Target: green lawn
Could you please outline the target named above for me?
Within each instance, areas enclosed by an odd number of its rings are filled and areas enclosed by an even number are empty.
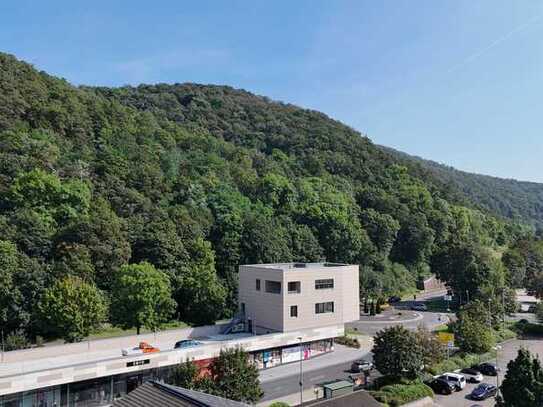
[[[84,340],[90,340],[112,338],[125,336],[136,335],[136,329],[124,329],[116,327],[106,324],[103,328],[93,333],[87,338]],[[189,326],[185,323],[180,321],[172,321],[162,325],[160,329],[156,332],[185,328]],[[140,331],[141,334],[152,333],[153,331],[143,328]]]

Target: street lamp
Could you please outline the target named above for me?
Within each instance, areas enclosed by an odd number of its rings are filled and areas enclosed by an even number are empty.
[[[300,391],[300,407],[303,403],[303,352],[302,341],[302,337],[298,337],[297,339],[299,340],[300,346],[300,377],[299,381]]]
[[[499,350],[501,350],[503,346],[497,345],[493,348],[496,350],[496,380],[498,392],[499,392],[499,369],[498,362]]]

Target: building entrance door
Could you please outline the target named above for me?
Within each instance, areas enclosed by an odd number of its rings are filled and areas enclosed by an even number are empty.
[[[129,376],[126,380],[126,388],[127,394],[136,389],[141,383],[141,379],[140,375],[135,375],[133,376]]]

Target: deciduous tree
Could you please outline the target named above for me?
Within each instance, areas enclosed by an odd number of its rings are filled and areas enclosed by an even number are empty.
[[[141,327],[145,327],[151,330],[155,330],[170,318],[175,308],[175,303],[172,297],[170,283],[167,276],[149,263],[144,262],[139,264],[123,265],[115,274],[111,294],[111,319],[113,323],[127,329],[135,327],[139,335]]]
[[[46,290],[39,304],[39,313],[42,322],[52,334],[62,337],[69,342],[79,341],[90,334],[99,324],[105,320],[107,313],[107,306],[103,295],[94,285],[87,283],[76,277],[67,277],[58,281],[51,287]]]

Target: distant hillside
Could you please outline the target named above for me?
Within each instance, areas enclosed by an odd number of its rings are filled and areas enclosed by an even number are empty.
[[[539,183],[519,181],[512,179],[505,179],[484,175],[465,172],[433,161],[414,156],[386,147],[381,148],[413,168],[419,166],[424,170],[430,173],[432,177],[442,184],[449,185],[467,199],[479,207],[497,215],[517,221],[532,225],[538,229],[543,229],[543,184]]]
[[[62,281],[79,279],[93,285],[109,295],[117,272],[125,265],[146,262],[165,274],[177,305],[176,318],[196,324],[209,323],[236,310],[237,272],[239,264],[324,260],[360,264],[362,295],[384,296],[413,290],[418,276],[428,274],[436,255],[467,241],[480,248],[503,247],[523,232],[521,227],[480,210],[439,175],[379,147],[353,129],[320,113],[225,86],[182,84],[111,88],[77,87],[38,70],[12,56],[0,53],[0,274],[0,312],[0,323],[8,333],[21,329],[31,334],[59,335],[40,323],[38,302],[45,290]]]

